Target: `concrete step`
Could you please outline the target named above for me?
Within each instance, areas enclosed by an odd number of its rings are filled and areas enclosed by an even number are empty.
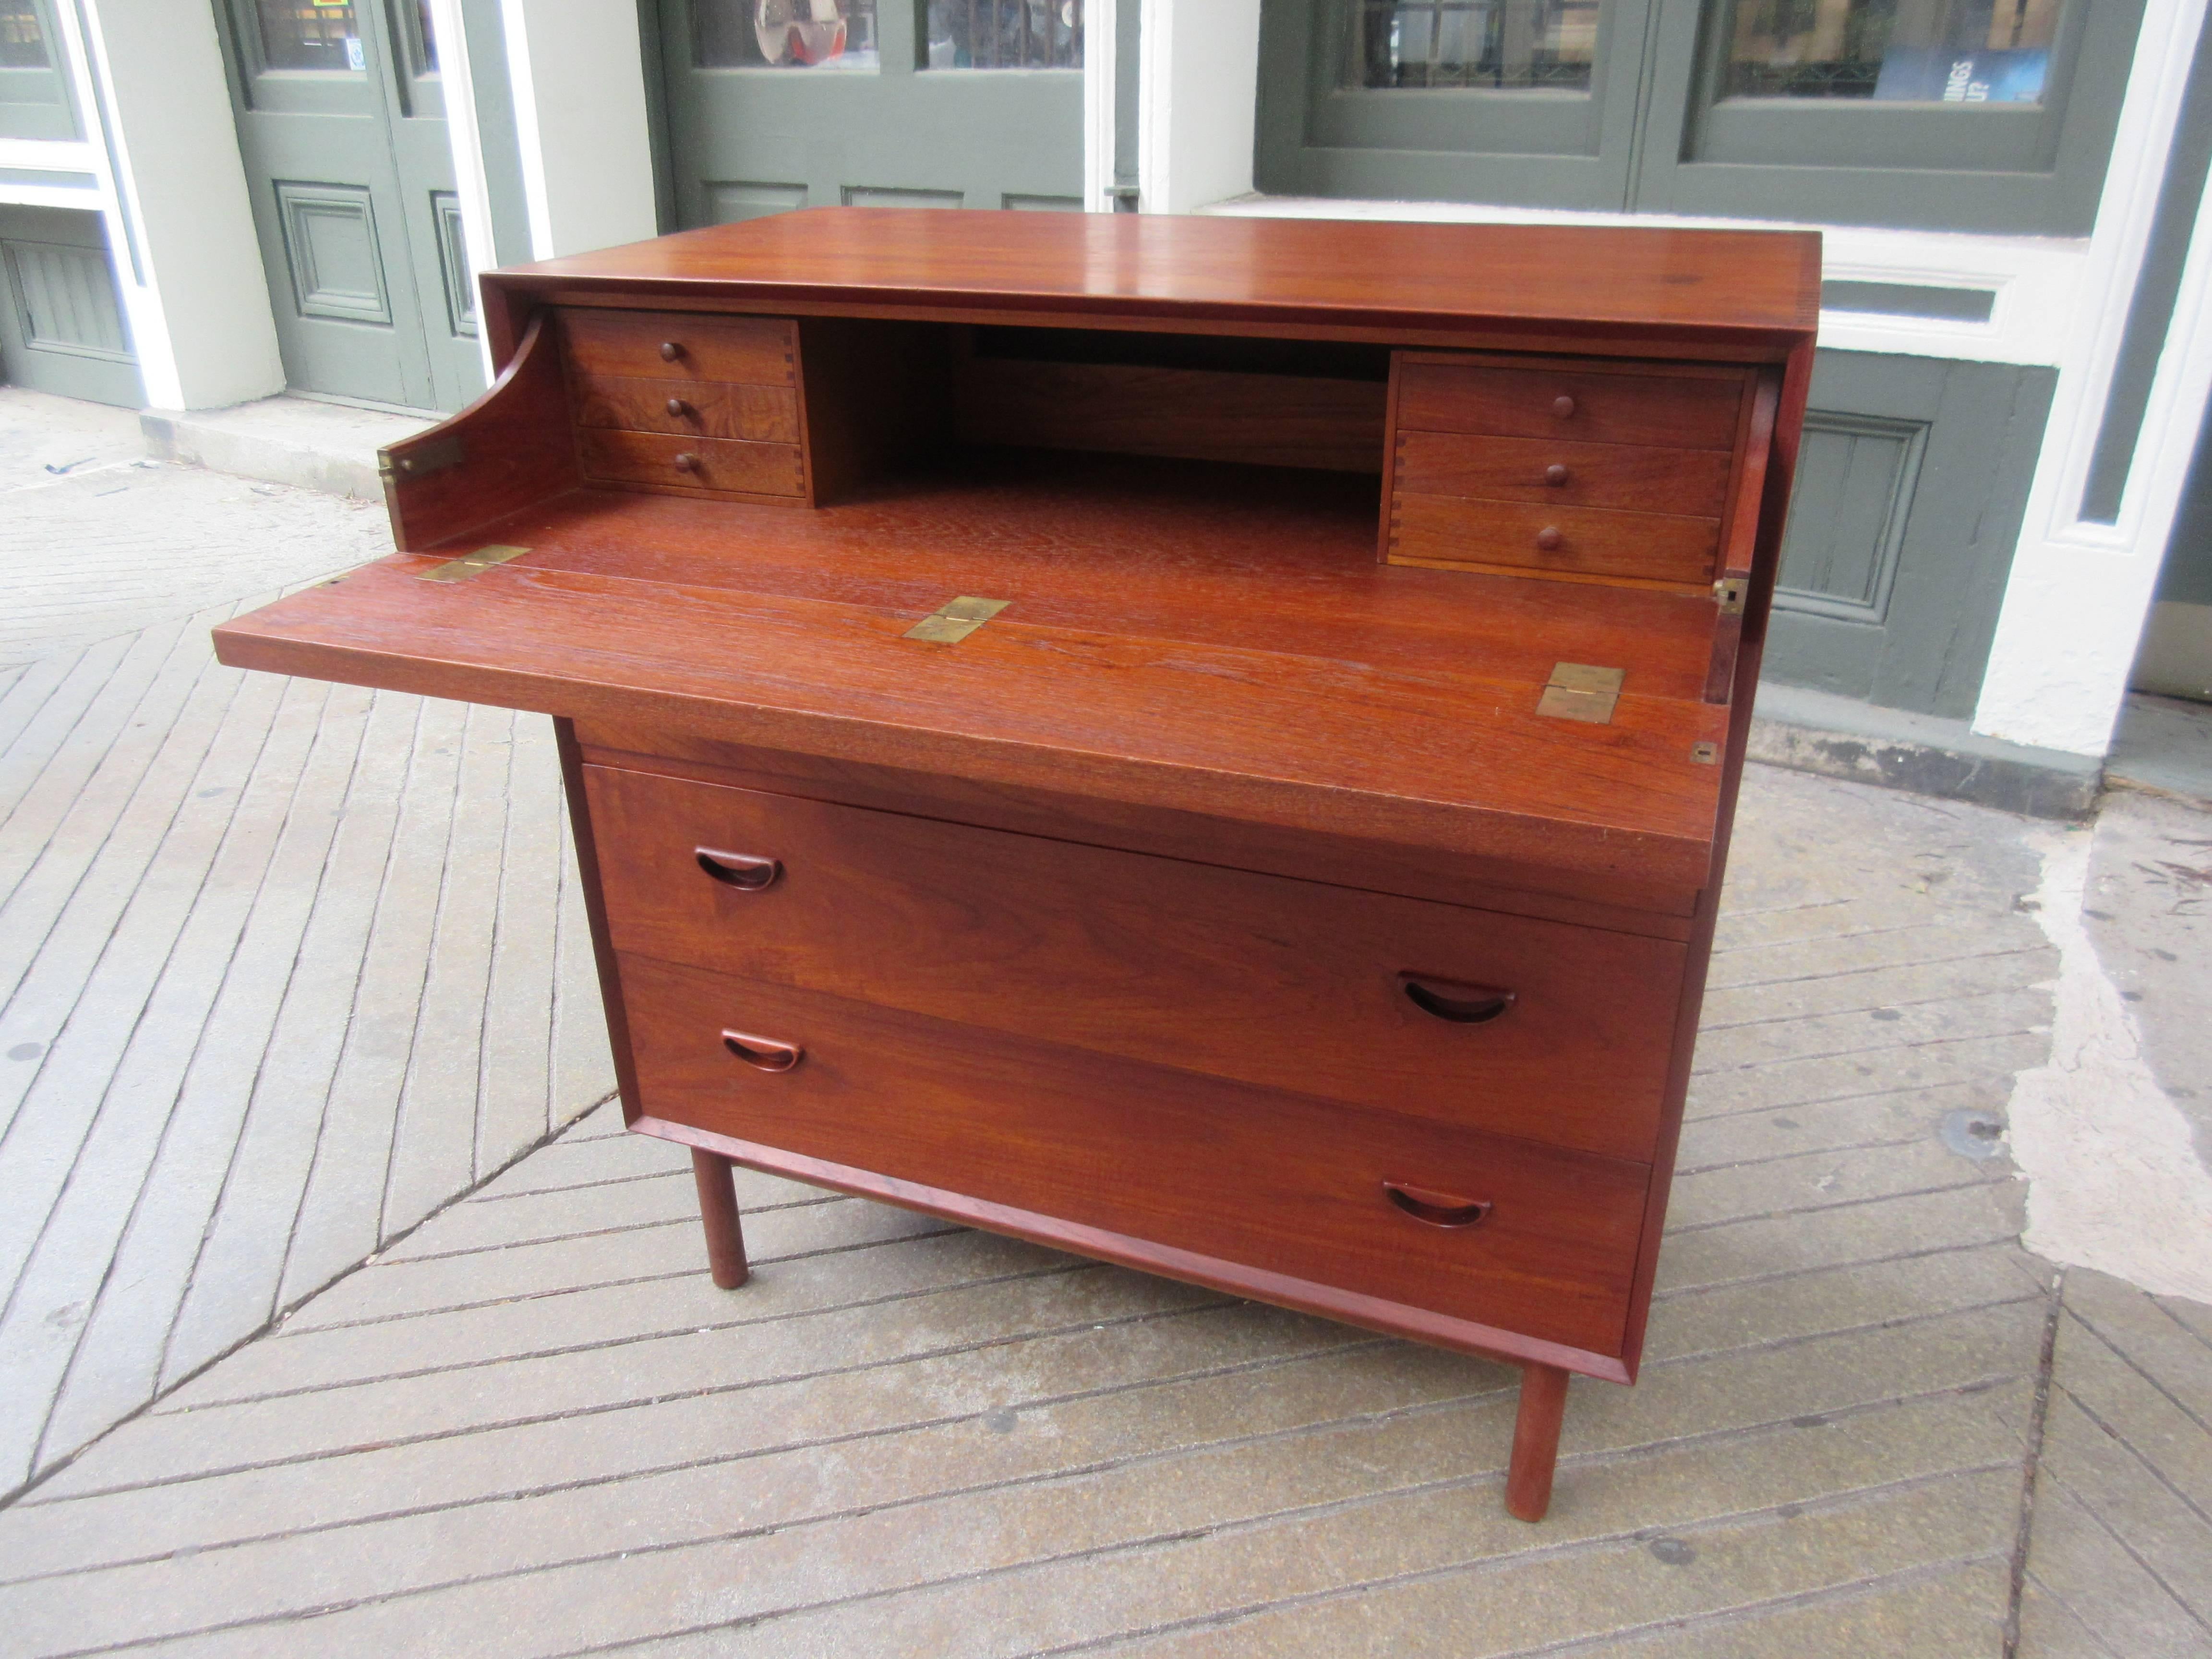
[[[148,410],[139,416],[148,453],[153,458],[361,500],[380,499],[382,492],[377,469],[377,451],[443,418],[433,412],[410,414],[334,404],[290,395],[283,395],[221,410],[189,412]]]

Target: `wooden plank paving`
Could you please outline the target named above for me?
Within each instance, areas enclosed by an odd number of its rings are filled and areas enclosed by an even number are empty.
[[[0,678],[0,1494],[19,1489],[605,1096],[611,1085],[547,721],[226,670],[213,662],[207,629],[259,599],[237,597],[272,579],[295,584],[387,550],[381,514],[337,500],[216,475],[122,465],[93,476],[8,490],[0,575],[14,606],[0,647],[20,657]]]
[[[2000,1655],[2019,1601],[2021,1654],[2200,1652],[2203,1452],[2206,1310],[2058,1297],[2051,1267],[2019,1249],[2020,1190],[2005,1160],[1953,1152],[1937,1132],[1952,1112],[2002,1112],[2014,1073],[2047,1054],[2051,956],[2018,900],[2038,878],[2018,821],[1793,774],[1753,770],[1642,1382],[1574,1385],[1553,1518],[1526,1528],[1498,1505],[1515,1380],[1506,1370],[757,1176],[740,1179],[757,1276],[727,1294],[707,1279],[684,1155],[595,1113],[123,1426],[0,1514],[0,1623],[22,1653],[297,1654],[1007,1655]],[[2021,1529],[2039,1443],[2035,1514],[2104,1516],[2172,1601],[2100,1627],[2081,1589],[2121,1583],[2058,1534]],[[2143,1475],[2082,1425],[2131,1424]],[[2090,1364],[2122,1333],[2148,1357]],[[2057,1333],[2057,1370],[2039,1416],[2045,1339]],[[2131,1516],[2155,1501],[2163,1534],[2135,1539]],[[2067,1646],[2063,1619],[2104,1635]]]

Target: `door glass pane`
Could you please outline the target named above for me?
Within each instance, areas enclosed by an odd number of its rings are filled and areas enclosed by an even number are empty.
[[[348,0],[326,4],[325,0],[257,0],[264,66],[276,70],[359,71],[365,68],[353,8]]]
[[[926,66],[931,70],[1012,68],[1081,68],[1083,62],[1083,21],[1081,0],[927,0]]]
[[[418,59],[415,72],[419,75],[436,74],[438,70],[437,46],[430,9],[430,0],[417,0],[416,13],[418,30],[416,40]]]
[[[34,0],[0,0],[0,68],[42,69],[52,67],[43,29]]]
[[[1357,0],[1346,85],[1367,88],[1461,88],[1588,92],[1590,83],[1603,0]]]
[[[1963,106],[1983,103],[2040,103],[2062,0],[1735,0],[1730,51],[1723,80],[1724,97],[1856,98]]]
[[[693,64],[700,68],[779,68],[873,70],[879,65],[876,25],[877,0],[692,0]]]

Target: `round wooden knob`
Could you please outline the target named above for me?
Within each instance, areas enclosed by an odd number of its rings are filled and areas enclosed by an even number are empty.
[[[665,405],[666,413],[672,417],[682,417],[690,413],[690,407],[685,401],[678,398],[669,398]]]
[[[662,361],[673,362],[684,355],[684,349],[681,344],[672,341],[662,343],[658,349]]]
[[[1553,400],[1553,411],[1559,418],[1571,417],[1576,411],[1576,402],[1571,396],[1562,395]],[[665,353],[668,348],[664,348]]]
[[[1547,526],[1540,530],[1535,538],[1535,544],[1538,548],[1547,552],[1558,550],[1564,544],[1565,538],[1561,531],[1555,526]]]
[[[674,456],[673,465],[678,471],[687,473],[697,472],[701,465],[700,457],[695,453],[685,452]]]
[[[1569,480],[1568,468],[1563,465],[1553,464],[1546,469],[1545,480],[1547,484],[1553,487],[1563,487]]]

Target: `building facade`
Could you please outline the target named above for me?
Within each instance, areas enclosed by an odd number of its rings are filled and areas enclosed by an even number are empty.
[[[1826,236],[1821,349],[1768,665],[1801,707],[1894,710],[1926,731],[2083,757],[2104,753],[2129,683],[2198,696],[2212,689],[2212,457],[2192,472],[2212,372],[2212,228],[2202,209],[2212,155],[2212,50],[2199,0],[0,0],[0,359],[12,381],[111,402],[191,410],[294,391],[403,408],[453,409],[484,384],[471,271],[689,227],[837,202],[1002,209],[1816,227]]]

